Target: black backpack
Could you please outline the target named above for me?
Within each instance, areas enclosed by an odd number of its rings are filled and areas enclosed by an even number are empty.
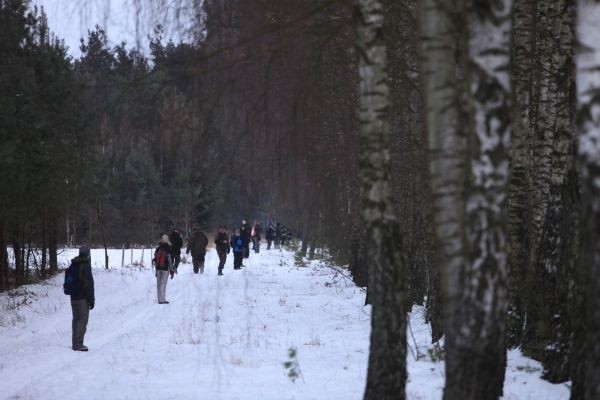
[[[79,265],[73,262],[65,271],[65,278],[63,286],[63,290],[65,295],[77,296],[81,291],[83,284],[81,277],[81,269]]]

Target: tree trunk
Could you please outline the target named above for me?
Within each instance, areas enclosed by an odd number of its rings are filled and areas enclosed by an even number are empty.
[[[574,82],[573,50],[574,46],[574,3],[570,0],[551,0],[545,1],[521,0],[515,2],[513,48],[513,119],[515,123],[509,197],[509,238],[511,274],[510,345],[521,344],[526,354],[543,361],[545,378],[555,383],[568,380],[570,372],[570,353],[575,292],[577,288],[575,277],[578,260],[578,218],[579,200],[577,176],[575,163]]]
[[[372,305],[372,325],[368,372],[364,399],[405,399],[406,369],[406,312],[405,274],[401,253],[399,230],[393,206],[390,184],[390,158],[389,149],[390,139],[388,118],[389,96],[386,68],[386,49],[383,34],[383,6],[379,0],[358,0],[355,9],[356,26],[358,39],[360,94],[359,171],[364,224],[367,234],[368,247],[370,300]]]
[[[591,33],[597,31],[597,24],[600,17],[600,0],[580,0],[578,12],[578,39],[582,49],[577,58],[577,84],[578,92],[580,132],[579,156],[582,182],[583,201],[582,232],[582,265],[584,266],[583,279],[585,283],[583,309],[585,313],[583,323],[575,321],[579,329],[578,338],[584,339],[578,354],[583,356],[573,374],[572,399],[581,399],[590,400],[600,398],[600,295],[600,223],[600,78],[599,69],[600,45]]]
[[[536,0],[516,0],[513,14],[513,45],[511,71],[512,99],[513,105],[511,163],[509,178],[507,210],[508,218],[508,226],[510,282],[507,344],[511,347],[521,345],[526,320],[525,315],[526,277],[531,261],[528,228],[531,224],[531,202],[528,195],[531,182],[528,165],[529,160],[529,147],[527,135],[530,118],[528,105],[532,100],[532,81],[529,75],[533,70],[534,60],[530,52],[532,38],[535,34],[535,12]]]
[[[436,0],[422,2],[422,31],[424,35],[423,68],[427,101],[427,121],[430,142],[435,223],[439,247],[438,259],[440,264],[445,306],[446,385],[443,399],[497,399],[502,395],[505,361],[504,336],[504,321],[506,310],[506,281],[507,277],[504,203],[508,171],[508,147],[510,143],[509,118],[509,83],[508,74],[511,1],[507,0],[493,4],[465,1],[442,5]]]
[[[5,225],[4,220],[0,219],[0,292],[6,291],[9,287],[8,270],[8,264],[7,245],[5,235]]]
[[[45,218],[42,223],[41,236],[41,241],[40,245],[42,253],[41,257],[40,270],[40,276],[41,280],[46,278],[47,255],[46,228],[47,226]]]
[[[53,216],[50,221],[49,232],[48,244],[49,260],[49,268],[51,274],[56,273],[58,269],[57,252],[57,241],[58,235],[57,231],[58,227],[56,219]]]

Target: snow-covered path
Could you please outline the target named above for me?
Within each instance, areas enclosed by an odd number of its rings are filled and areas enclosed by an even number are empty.
[[[167,286],[168,305],[157,305],[155,279],[150,269],[121,268],[121,250],[110,251],[111,269],[107,272],[100,266],[104,251],[92,250],[96,288],[96,308],[91,311],[85,343],[91,349],[87,354],[70,350],[71,314],[68,296],[62,294],[62,274],[46,283],[21,288],[18,296],[0,295],[0,399],[262,399],[361,399],[365,383],[369,344],[370,308],[363,306],[365,294],[340,273],[314,262],[303,268],[294,267],[294,253],[278,250],[252,255],[241,272],[232,270],[232,256],[228,258],[224,277],[216,277],[217,258],[214,251],[208,252],[205,275],[192,274],[190,263],[180,266],[180,272]],[[552,385],[539,379],[539,365],[514,351],[509,353],[505,399],[568,399],[568,389],[563,385]],[[443,363],[432,363],[426,356],[417,361],[409,354],[408,399],[440,399],[443,385]],[[411,354],[428,354],[429,327],[423,323],[422,309],[416,308],[411,316]],[[283,365],[291,348],[296,348],[300,377],[293,383]],[[71,250],[61,255],[65,261],[76,254]],[[135,250],[132,260],[141,260],[141,251]],[[145,265],[149,265],[150,254],[145,250]],[[28,303],[13,308],[24,300]]]
[[[70,351],[70,310],[68,298],[61,293],[61,276],[44,285],[27,288],[37,293],[30,305],[19,307],[26,319],[10,329],[2,328],[0,375],[2,398],[37,399],[63,399],[94,398],[117,399],[231,399],[272,398],[305,399],[317,396],[325,398],[358,398],[364,381],[368,346],[369,313],[363,306],[360,291],[330,269],[292,268],[293,259],[287,253],[272,251],[250,256],[245,269],[233,271],[230,256],[223,277],[216,277],[217,254],[211,250],[207,255],[205,275],[193,275],[190,264],[181,265],[179,274],[167,285],[168,305],[156,305],[155,280],[151,271],[140,271],[128,268],[105,271],[99,267],[94,269],[96,285],[96,308],[91,311],[85,342],[90,349],[88,354]],[[295,347],[302,377],[294,385],[282,364],[287,361],[289,347]],[[94,250],[91,258],[99,264],[103,258],[101,251]],[[121,261],[120,252],[114,250],[111,260]]]

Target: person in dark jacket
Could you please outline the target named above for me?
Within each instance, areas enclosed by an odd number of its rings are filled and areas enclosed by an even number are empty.
[[[244,219],[240,228],[240,234],[244,243],[243,259],[244,258],[249,258],[249,245],[251,241],[251,227],[248,223],[247,220]]]
[[[200,271],[202,274],[204,271],[204,267],[206,251],[206,248],[208,244],[208,239],[204,232],[196,230],[193,235],[188,245],[186,250],[186,254],[190,254],[190,251],[192,256],[193,270],[196,274]]]
[[[173,228],[172,232],[169,235],[169,241],[171,244],[171,254],[173,265],[173,269],[175,273],[177,273],[177,269],[180,263],[181,250],[183,246],[183,240],[180,234],[177,229]]]
[[[226,260],[227,255],[230,251],[229,238],[226,232],[226,226],[221,226],[214,240],[216,247],[217,252],[219,259],[218,275],[224,275],[222,273]]]
[[[241,269],[242,265],[242,261],[244,254],[245,243],[242,237],[239,229],[237,229],[231,239],[230,245],[233,251],[234,257],[234,269],[237,270]]]
[[[261,233],[261,229],[260,225],[256,220],[252,228],[251,235],[252,240],[253,244],[253,248],[254,252],[258,254],[260,249]]]
[[[266,233],[267,246],[267,250],[270,250],[272,243],[275,237],[275,230],[273,226],[271,225],[270,225]]]
[[[72,260],[72,264],[78,268],[77,275],[79,278],[81,286],[79,293],[71,295],[71,304],[73,317],[72,322],[72,349],[76,351],[88,351],[88,349],[83,343],[89,317],[89,310],[93,309],[95,305],[94,284],[91,268],[90,249],[83,245],[79,250],[79,255]]]
[[[274,245],[276,249],[279,249],[280,247],[282,236],[282,227],[280,223],[278,221],[275,228]]]
[[[171,248],[168,235],[164,234],[162,236],[158,246],[155,251],[154,256],[153,263],[156,269],[157,287],[157,296],[159,304],[170,304],[166,299],[166,288],[169,275],[173,280],[174,272],[171,254]]]

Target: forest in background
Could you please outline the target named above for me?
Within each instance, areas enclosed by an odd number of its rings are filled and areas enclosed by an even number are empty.
[[[552,382],[572,381],[572,399],[592,398],[600,392],[597,336],[598,243],[597,158],[592,150],[578,153],[578,140],[596,147],[595,87],[578,96],[576,82],[577,2],[565,0],[471,1],[357,1],[309,0],[279,1],[207,0],[197,7],[203,25],[194,43],[163,43],[160,26],[152,34],[151,54],[145,55],[124,45],[108,48],[102,28],[93,29],[82,42],[82,58],[72,60],[40,11],[31,13],[21,0],[0,0],[0,130],[6,189],[0,200],[0,289],[6,289],[56,268],[56,248],[68,244],[85,242],[115,246],[151,242],[174,223],[187,233],[195,223],[205,228],[271,215],[289,225],[302,243],[301,256],[316,248],[326,248],[333,261],[348,266],[357,285],[368,286],[368,301],[374,306],[370,368],[365,398],[382,399],[404,394],[406,343],[406,313],[412,304],[426,304],[434,342],[446,334],[447,399],[496,398],[501,395],[506,347],[520,346],[527,355],[543,362],[545,378]],[[8,260],[7,246],[14,248],[14,259]],[[579,73],[593,73],[593,66]]]

